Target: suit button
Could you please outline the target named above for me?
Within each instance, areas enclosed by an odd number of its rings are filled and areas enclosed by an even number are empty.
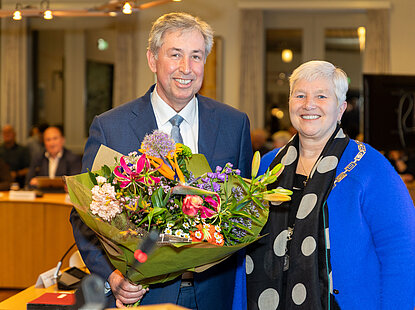
[[[336,289],[334,289],[333,292],[335,294],[339,294],[339,291]]]

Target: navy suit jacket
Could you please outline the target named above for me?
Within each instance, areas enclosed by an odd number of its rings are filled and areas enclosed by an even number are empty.
[[[59,161],[55,176],[74,175],[80,173],[81,169],[81,157],[73,153],[64,147],[62,156]],[[49,176],[49,161],[44,152],[34,159],[30,166],[29,171],[26,176],[26,184],[30,184],[29,183],[31,179],[37,176]]]
[[[239,168],[244,176],[249,174],[252,157],[249,120],[246,114],[226,105],[205,97],[197,95],[198,102],[199,124],[198,149],[199,153],[204,154],[213,171],[218,165],[223,167],[228,161]],[[154,89],[154,84],[144,96],[106,112],[96,117],[91,125],[83,159],[83,171],[91,167],[101,143],[123,154],[138,150],[145,135],[158,128],[150,99],[151,93]],[[232,257],[202,273],[195,273],[194,277],[196,296],[199,310],[218,309],[232,309],[232,302],[236,259]],[[81,220],[77,212],[73,210],[71,214],[71,221],[73,228],[74,236],[81,254],[89,270],[107,279],[114,269],[108,260],[95,235]],[[150,286],[150,290],[143,298],[141,304],[171,303],[176,304],[181,280],[179,278],[168,283]]]

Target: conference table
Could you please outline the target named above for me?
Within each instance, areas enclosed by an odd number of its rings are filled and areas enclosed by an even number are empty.
[[[46,194],[33,200],[11,200],[8,192],[0,192],[0,279],[0,288],[26,288],[35,284],[39,274],[55,267],[63,255],[74,242],[71,225],[69,221],[69,217],[72,206],[67,195],[63,193]],[[62,267],[67,266],[67,258]]]
[[[36,288],[32,286],[21,292],[11,297],[0,303],[0,310],[26,310],[27,303],[39,297],[45,293],[68,293],[68,291],[59,291],[55,285],[47,288]],[[128,309],[152,310],[186,310],[186,308],[171,304],[160,304],[158,305],[144,306],[136,307],[132,307]]]

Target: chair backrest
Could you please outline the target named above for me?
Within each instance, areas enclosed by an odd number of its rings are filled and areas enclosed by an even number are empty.
[[[77,251],[73,253],[69,259],[69,267],[76,267],[81,268],[85,267],[85,264],[80,254],[79,250],[77,250]]]

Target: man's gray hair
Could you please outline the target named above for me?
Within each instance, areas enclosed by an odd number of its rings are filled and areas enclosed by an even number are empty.
[[[346,95],[348,88],[348,81],[347,74],[341,69],[326,61],[320,61],[314,60],[305,63],[301,65],[295,69],[290,77],[290,95],[291,97],[294,85],[298,80],[303,79],[309,81],[313,81],[319,78],[326,78],[333,82],[335,95],[338,101],[338,106],[346,100]]]
[[[178,12],[176,13],[169,13],[164,15],[160,17],[154,22],[151,30],[149,35],[148,44],[148,50],[157,58],[158,51],[164,42],[164,37],[165,33],[179,30],[183,31],[187,31],[198,30],[202,35],[204,39],[205,45],[205,60],[211,50],[213,45],[213,30],[210,25],[205,22],[199,18],[191,15],[187,13]]]

